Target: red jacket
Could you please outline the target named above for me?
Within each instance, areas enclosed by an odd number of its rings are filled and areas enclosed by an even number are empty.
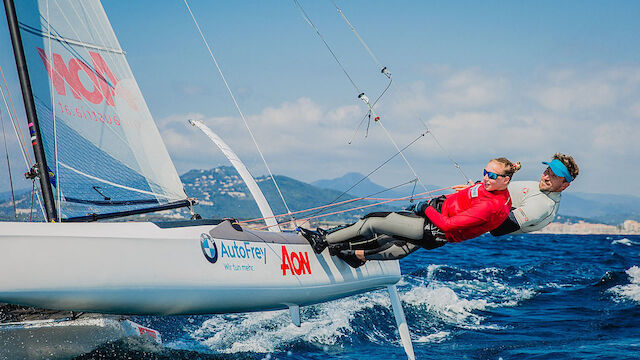
[[[447,196],[439,213],[432,207],[427,207],[425,213],[429,220],[444,232],[448,242],[459,242],[476,237],[498,227],[508,216],[512,204],[508,190],[495,191],[491,192],[487,191],[482,183],[478,183],[461,191]]]

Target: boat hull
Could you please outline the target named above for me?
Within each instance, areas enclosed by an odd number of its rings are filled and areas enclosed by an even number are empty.
[[[59,319],[26,321],[0,324],[0,359],[67,359],[87,353],[104,344],[125,338],[142,336],[161,345],[160,334],[156,331],[140,325],[132,321],[114,316],[90,316],[77,319]]]
[[[120,314],[159,315],[219,313],[269,310],[318,303],[394,284],[401,278],[398,261],[370,262],[356,270],[326,252],[317,256],[298,234],[251,231],[226,221],[216,226],[193,226],[174,228],[162,228],[152,223],[96,223],[80,224],[58,223],[0,223],[0,251],[4,259],[0,264],[0,302],[55,309]]]

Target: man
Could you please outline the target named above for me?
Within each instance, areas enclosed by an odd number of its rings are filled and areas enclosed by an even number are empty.
[[[515,234],[526,233],[542,229],[554,219],[558,211],[562,191],[569,187],[571,183],[579,175],[579,168],[572,156],[556,153],[551,161],[542,163],[548,166],[542,175],[539,182],[531,181],[513,181],[507,186],[511,197],[513,206],[508,218],[497,228],[489,232],[495,236],[499,236],[507,234]]]

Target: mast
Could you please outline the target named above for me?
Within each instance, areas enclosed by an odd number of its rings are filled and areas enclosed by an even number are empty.
[[[26,114],[36,161],[37,172],[39,177],[47,217],[47,221],[57,221],[56,208],[43,146],[36,111],[32,90],[25,58],[23,46],[13,0],[3,0],[14,53],[19,77]]]

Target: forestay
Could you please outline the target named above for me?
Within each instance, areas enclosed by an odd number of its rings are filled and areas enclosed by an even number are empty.
[[[63,220],[90,214],[110,213],[150,208],[182,201],[187,198],[180,180],[108,19],[99,1],[38,0],[16,2],[16,9],[47,162],[57,206]]]

